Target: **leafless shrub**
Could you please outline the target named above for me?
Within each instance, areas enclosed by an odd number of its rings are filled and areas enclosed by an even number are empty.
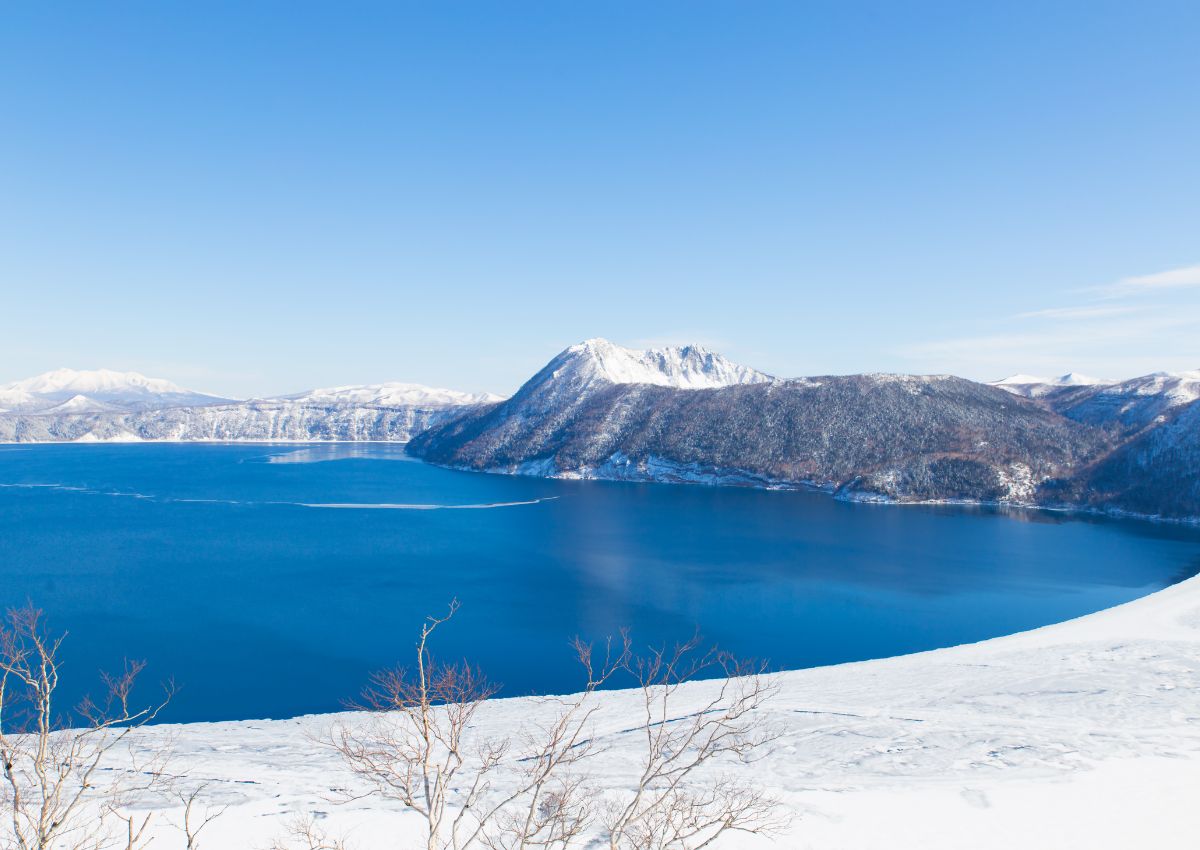
[[[604,659],[597,661],[592,645],[576,639],[573,646],[588,678],[584,692],[568,698],[546,698],[559,707],[551,722],[521,731],[520,779],[495,809],[482,833],[482,842],[491,850],[530,850],[534,848],[565,850],[583,835],[594,818],[594,791],[578,771],[581,764],[601,751],[598,741],[591,733],[591,722],[598,706],[593,693],[627,665],[630,657],[630,641],[627,633],[622,633],[620,643],[606,642]]]
[[[330,741],[355,775],[369,786],[367,793],[397,800],[423,817],[425,850],[466,850],[479,846],[494,850],[570,850],[601,828],[611,850],[701,850],[729,831],[769,834],[782,825],[777,802],[748,785],[712,773],[724,760],[750,761],[772,737],[756,710],[775,692],[762,667],[740,662],[720,650],[701,651],[699,639],[635,657],[627,634],[605,644],[603,658],[597,658],[592,646],[576,640],[574,648],[588,678],[583,692],[568,698],[543,698],[540,704],[557,706],[546,721],[533,721],[507,738],[468,743],[467,734],[480,708],[498,689],[467,663],[445,665],[435,662],[429,652],[430,636],[459,610],[456,600],[443,617],[429,617],[419,633],[415,670],[393,669],[373,676],[360,706],[368,718],[337,725]],[[641,713],[630,733],[638,735],[638,773],[630,793],[604,792],[589,783],[585,762],[603,750],[591,727],[599,705],[595,692],[620,672],[631,674],[641,694]],[[689,680],[715,675],[702,705],[681,708],[679,691]],[[505,781],[493,787],[493,778],[503,765]]]
[[[775,735],[756,712],[776,691],[763,666],[741,661],[717,649],[702,650],[699,636],[670,650],[657,649],[631,659],[628,667],[641,691],[641,719],[636,733],[643,739],[639,749],[640,774],[629,794],[611,796],[602,819],[611,850],[696,850],[709,846],[729,830],[770,835],[786,824],[778,802],[749,785],[724,777],[707,775],[724,760],[752,761]],[[687,682],[716,673],[714,682],[696,687],[712,689],[710,696],[680,715],[679,691]]]
[[[132,732],[156,718],[174,694],[169,685],[158,702],[139,708],[131,704],[134,685],[145,666],[144,662],[126,662],[120,674],[102,676],[106,694],[102,700],[85,699],[72,714],[60,714],[55,696],[59,681],[63,635],[49,635],[41,611],[28,604],[8,611],[0,632],[0,809],[5,821],[0,834],[16,850],[98,850],[114,846],[134,850],[144,845],[150,814],[135,814],[124,807],[133,793],[159,787],[167,781],[161,769],[163,753],[151,753],[141,760],[130,759],[120,770],[112,763]],[[112,831],[116,822],[122,824],[119,834]]]
[[[427,850],[467,847],[477,837],[485,818],[476,811],[490,786],[490,776],[508,750],[508,741],[482,742],[468,752],[463,738],[478,710],[498,689],[467,663],[444,664],[434,661],[428,646],[431,635],[457,612],[459,605],[455,599],[443,617],[429,617],[422,626],[416,649],[416,669],[395,668],[374,674],[359,706],[370,714],[365,724],[342,724],[334,729],[332,743],[354,773],[371,786],[369,793],[397,800],[421,815],[425,822]]]
[[[310,814],[298,815],[286,825],[284,836],[273,841],[268,850],[349,850],[348,846],[340,839],[331,838],[319,825],[315,817]]]

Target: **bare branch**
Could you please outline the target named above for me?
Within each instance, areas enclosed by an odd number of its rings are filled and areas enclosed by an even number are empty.
[[[152,749],[142,761],[127,744],[131,733],[156,718],[174,694],[170,685],[160,700],[137,709],[131,703],[135,683],[145,663],[128,661],[119,675],[102,675],[106,696],[98,702],[85,698],[74,715],[58,713],[56,695],[59,682],[60,651],[64,635],[52,636],[45,627],[43,612],[28,604],[8,611],[0,631],[0,786],[1,838],[6,838],[18,850],[91,850],[115,844],[133,850],[145,845],[152,814],[132,812],[127,804],[131,795],[160,789],[166,782],[162,765],[168,753]],[[129,751],[125,769],[112,769],[122,744]]]

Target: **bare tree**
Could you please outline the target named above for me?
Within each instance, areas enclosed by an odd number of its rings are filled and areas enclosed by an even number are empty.
[[[611,850],[700,850],[730,831],[769,834],[782,824],[777,802],[749,785],[712,773],[725,760],[751,761],[772,737],[757,710],[774,692],[763,667],[741,662],[715,649],[701,652],[699,639],[635,658],[627,632],[606,644],[602,659],[595,656],[592,646],[576,640],[575,650],[588,678],[584,690],[575,696],[542,698],[526,727],[498,740],[468,741],[468,733],[479,710],[498,690],[467,663],[445,665],[434,662],[429,651],[430,637],[459,610],[456,600],[444,616],[427,618],[417,643],[415,672],[397,668],[374,675],[362,701],[368,719],[336,726],[330,743],[370,790],[347,800],[374,794],[397,800],[424,818],[425,850],[567,850],[583,843],[601,826]],[[589,784],[585,762],[604,750],[591,727],[600,705],[595,693],[621,671],[631,674],[641,696],[641,717],[624,733],[638,735],[638,773],[629,794],[605,793]],[[706,697],[701,705],[681,706],[680,689],[693,679],[712,676],[713,682],[695,684]],[[503,765],[504,783],[492,781]]]
[[[102,793],[99,802],[101,824],[106,818],[118,825],[110,846],[124,850],[141,850],[152,841],[148,831],[155,814],[154,809],[145,807],[145,798],[161,797],[173,779],[166,773],[166,762],[170,751],[160,747],[141,747],[129,745],[122,755],[124,766],[104,788],[95,790]]]
[[[489,786],[490,775],[508,750],[508,742],[482,742],[469,751],[463,738],[480,706],[498,691],[477,669],[465,663],[444,664],[434,661],[429,649],[430,636],[456,613],[460,604],[454,599],[444,617],[429,617],[422,626],[416,649],[415,673],[399,667],[374,674],[358,707],[366,710],[370,719],[365,724],[342,724],[334,729],[332,743],[354,773],[372,785],[370,793],[395,799],[423,816],[427,850],[467,847],[476,837],[480,819],[473,816]]]
[[[202,813],[198,807],[201,796],[208,788],[208,783],[202,783],[194,788],[189,792],[177,792],[176,797],[178,801],[183,807],[181,821],[178,828],[184,833],[185,843],[185,850],[200,850],[199,836],[208,825],[226,812],[228,806],[210,807],[206,806]]]
[[[594,801],[596,794],[578,770],[582,762],[603,751],[592,731],[592,718],[600,706],[593,696],[597,690],[628,665],[631,645],[628,633],[622,632],[620,642],[606,641],[604,659],[597,661],[592,646],[577,638],[573,644],[578,659],[587,674],[585,689],[579,694],[566,698],[543,698],[542,703],[554,703],[558,708],[549,723],[535,724],[521,732],[523,756],[517,760],[523,768],[508,795],[498,802],[482,834],[482,841],[491,850],[566,850],[582,837],[595,816]]]
[[[787,824],[778,802],[750,785],[710,773],[724,760],[752,761],[759,755],[762,747],[775,737],[756,711],[776,692],[763,666],[741,661],[715,648],[703,652],[699,636],[670,650],[658,649],[631,659],[628,667],[641,691],[641,720],[635,732],[643,739],[639,748],[640,772],[631,793],[611,797],[602,818],[610,850],[701,850],[729,831],[770,834]],[[699,704],[689,704],[682,714],[680,690],[687,683],[707,675],[716,677],[711,683],[695,683],[693,693],[708,693]]]
[[[285,827],[285,835],[272,842],[268,850],[348,850],[348,846],[340,839],[331,838],[318,824],[316,818],[310,814],[301,814],[292,819]]]
[[[598,750],[594,741],[583,734],[595,708],[588,697],[627,662],[628,641],[615,651],[610,642],[604,661],[594,662],[591,647],[577,642],[576,649],[588,673],[588,685],[582,696],[571,699],[547,699],[561,707],[550,722],[499,740],[466,741],[466,736],[480,708],[498,689],[467,663],[440,664],[431,657],[428,641],[437,628],[452,618],[460,606],[455,599],[443,617],[429,617],[422,627],[416,648],[415,673],[401,668],[374,674],[360,706],[368,711],[369,721],[336,726],[331,743],[354,773],[369,784],[371,793],[397,800],[423,816],[426,850],[464,850],[478,845],[503,850],[534,848],[564,848],[583,831],[591,816],[590,804],[581,792],[582,780],[568,774],[569,769]],[[519,766],[515,783],[492,795],[492,775],[506,758]]]
[[[174,694],[169,685],[160,700],[139,709],[130,703],[134,686],[145,662],[126,662],[121,674],[102,674],[106,694],[99,703],[87,697],[72,714],[60,714],[55,696],[59,681],[63,635],[49,635],[41,611],[29,605],[8,611],[0,633],[0,810],[4,815],[8,841],[15,850],[95,850],[116,845],[134,850],[143,844],[150,818],[121,812],[128,793],[166,780],[153,764],[128,763],[123,770],[109,770],[111,760],[132,732],[156,718]],[[123,822],[124,834],[116,836],[109,830],[113,821]]]

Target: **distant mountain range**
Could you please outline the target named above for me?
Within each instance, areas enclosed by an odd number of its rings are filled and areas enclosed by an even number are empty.
[[[154,440],[185,441],[294,441],[361,440],[404,441],[462,408],[497,401],[502,397],[489,394],[472,394],[408,383],[390,383],[325,388],[287,396],[239,401],[186,390],[168,382],[131,372],[120,373],[103,370],[84,372],[64,369],[0,387],[0,442],[112,442]]]
[[[40,413],[44,414],[129,411],[219,403],[229,400],[184,389],[166,380],[148,378],[135,372],[119,372],[108,370],[79,371],[70,369],[60,369],[31,378],[0,385],[0,413]]]
[[[409,442],[409,452],[434,463],[474,470],[543,476],[821,488],[846,499],[874,501],[965,501],[1092,509],[1175,518],[1200,518],[1200,372],[1159,373],[1116,383],[1072,374],[1049,380],[1020,374],[988,385],[956,377],[876,374],[779,379],[694,345],[635,351],[595,338],[562,351],[508,399],[400,383],[330,388],[270,399],[231,401],[132,373],[60,371],[0,387],[0,441],[235,440],[388,440]]]

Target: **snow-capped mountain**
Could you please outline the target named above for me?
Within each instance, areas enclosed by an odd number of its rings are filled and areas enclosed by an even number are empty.
[[[754,369],[736,364],[723,356],[697,345],[691,345],[643,350],[628,349],[601,338],[594,338],[570,347],[556,357],[543,371],[551,370],[554,380],[584,389],[599,383],[618,384],[647,384],[685,389],[710,389],[738,384],[770,382],[774,378]]]
[[[1143,428],[1200,399],[1200,370],[1178,372],[1158,372],[1119,382],[1072,388],[1064,388],[1045,396],[1052,407],[1067,417],[1091,424],[1115,427],[1125,431]]]
[[[133,373],[61,370],[0,387],[0,442],[189,440],[266,441],[382,440],[404,442],[416,434],[467,408],[499,400],[489,393],[473,394],[406,383],[335,387],[265,400],[233,401],[186,390],[170,382]]]
[[[1066,473],[1095,449],[1098,440],[1086,427],[1068,420],[1039,404],[975,382],[948,376],[861,375],[733,384],[702,392],[661,385],[608,383],[578,394],[572,373],[547,367],[507,402],[473,410],[416,436],[409,451],[432,462],[466,468],[549,476],[823,487],[857,498],[1019,501],[1032,498],[1040,482]]]
[[[92,370],[77,370],[64,368],[26,379],[0,385],[0,410],[15,412],[90,412],[133,411],[171,407],[213,404],[229,401],[220,397],[185,389],[167,380],[147,377],[137,372],[120,372],[106,369]]]
[[[595,393],[615,386],[636,385],[662,386],[682,390],[708,390],[737,385],[774,382],[774,378],[751,368],[736,364],[721,355],[693,345],[639,351],[622,347],[604,339],[594,338],[569,347],[560,353],[524,384],[504,406],[506,411],[524,410],[523,415],[549,411],[564,411],[579,405]]]
[[[308,404],[339,405],[346,404],[392,407],[410,406],[415,407],[435,407],[480,404],[499,401],[504,397],[490,393],[468,393],[454,390],[428,387],[420,384],[399,382],[387,382],[379,384],[342,386],[318,389],[282,397],[280,399]]]
[[[1111,390],[1134,396],[1156,395],[1162,396],[1171,407],[1188,404],[1200,398],[1200,369],[1178,372],[1158,372],[1118,384]]]
[[[1073,372],[1054,378],[1046,378],[1023,374],[1013,375],[1003,379],[989,383],[1014,394],[1032,398],[1041,398],[1064,388],[1109,385],[1115,382],[1095,378]]]

